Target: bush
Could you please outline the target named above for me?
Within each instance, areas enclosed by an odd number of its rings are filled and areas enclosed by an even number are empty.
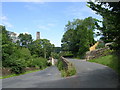
[[[74,66],[71,64],[67,67],[69,68],[66,70],[65,69],[61,70],[61,76],[63,77],[72,76],[76,74],[76,70]]]
[[[48,65],[46,66],[51,66],[53,64],[50,62],[46,64]]]
[[[97,46],[96,49],[103,48],[105,47],[105,43],[104,42],[100,42]]]
[[[60,54],[58,53],[56,53],[52,52],[51,55],[53,58],[58,59],[60,58]]]
[[[48,62],[47,64],[47,59],[45,59],[41,57],[37,58],[32,58],[32,60],[30,60],[29,65],[29,66],[34,67],[39,67],[41,69],[45,68],[46,67],[47,67]]]
[[[9,66],[10,65],[12,72],[17,73],[15,74],[19,74],[25,72],[24,68],[26,67],[26,64],[24,60],[23,59],[13,60],[14,59],[10,60],[9,64],[10,62]]]
[[[8,56],[8,58],[2,63],[4,63],[4,67],[10,67],[14,73],[15,72],[17,74],[19,74],[25,72],[24,68],[25,69],[27,67],[38,67],[36,68],[40,67],[38,68],[43,69],[46,67],[47,67],[48,63],[47,64],[47,59],[45,59],[41,57],[39,57],[31,56],[30,52],[28,48],[22,48],[24,47],[17,49],[12,55]]]
[[[64,77],[71,76],[76,74],[76,70],[74,66],[73,67],[72,63],[69,63],[67,70],[64,66],[62,61],[58,60],[57,65],[58,68],[61,72],[61,76]]]
[[[64,69],[64,66],[62,61],[60,61],[60,58],[57,63],[57,66],[60,71]]]

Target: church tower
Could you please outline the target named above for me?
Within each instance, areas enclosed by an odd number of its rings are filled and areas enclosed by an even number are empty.
[[[40,32],[36,32],[36,40],[39,39],[40,39]]]

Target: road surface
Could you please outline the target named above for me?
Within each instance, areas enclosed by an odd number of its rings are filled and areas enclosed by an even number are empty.
[[[3,79],[2,86],[4,88],[117,88],[118,84],[118,78],[116,73],[110,68],[106,66],[94,63],[84,61],[84,60],[71,59],[67,59],[75,65],[77,72],[77,74],[71,77],[69,77],[65,78],[61,77],[60,72],[58,70],[55,66],[52,66],[44,70],[23,75],[9,78],[5,79]]]

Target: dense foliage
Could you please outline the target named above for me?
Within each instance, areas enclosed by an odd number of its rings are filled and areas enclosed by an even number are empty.
[[[68,23],[65,28],[66,28],[66,31],[63,36],[62,41],[63,45],[62,43],[62,50],[64,51],[68,51],[73,52],[71,53],[75,56],[80,56],[82,57],[85,53],[85,52],[89,50],[89,47],[93,45],[95,43],[94,38],[94,34],[93,30],[94,31],[96,27],[95,28],[95,24],[97,20],[97,19],[91,17],[87,17],[89,18],[85,18],[84,20],[76,19],[74,19],[73,22],[68,21]]]
[[[37,57],[40,57],[41,56],[45,58],[49,58],[49,55],[50,57],[52,50],[53,52],[54,45],[50,43],[50,41],[46,39],[39,39],[32,42],[32,43],[28,45],[29,49],[31,52],[31,54]]]
[[[1,25],[0,27],[2,31],[2,67],[12,68],[10,69],[17,74],[19,74],[25,72],[25,68],[28,67],[37,67],[41,69],[45,68],[46,67],[51,64],[48,63],[46,58],[49,57],[50,57],[51,53],[54,50],[52,50],[54,46],[55,45],[51,44],[49,40],[45,39],[41,39],[33,41],[32,38],[33,37],[29,34],[22,34],[24,33],[19,34],[19,40],[17,42],[13,42],[9,33],[10,32],[6,30],[5,26],[3,26]]]
[[[120,51],[119,46],[120,48],[120,16],[119,18],[120,14],[120,1],[118,2],[99,2],[95,3],[91,2],[88,2],[88,5],[92,10],[97,11],[95,12],[103,17],[102,26],[97,25],[99,30],[102,32],[100,33],[98,33],[104,37],[101,38],[105,43],[110,42],[114,42],[113,49],[118,50],[116,51]]]
[[[92,10],[97,11],[95,12],[103,17],[102,26],[97,25],[98,29],[102,32],[100,33],[98,33],[104,37],[100,38],[106,43],[107,42],[112,42],[113,44],[111,45],[111,49],[115,50],[117,55],[118,60],[119,61],[114,63],[119,64],[120,64],[120,1],[118,2],[96,2],[98,3],[94,2],[96,3],[90,2],[88,2],[88,5]],[[120,70],[120,65],[118,65],[118,70]]]

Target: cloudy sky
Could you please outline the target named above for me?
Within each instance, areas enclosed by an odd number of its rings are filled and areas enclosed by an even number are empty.
[[[0,2],[0,7],[2,7],[2,10],[0,18],[2,21],[0,24],[2,24],[6,26],[7,30],[12,31],[18,33],[22,33],[27,32],[31,34],[34,40],[36,39],[36,32],[38,31],[41,33],[40,36],[43,39],[47,39],[51,41],[51,43],[55,44],[55,46],[61,46],[61,40],[63,35],[65,31],[64,28],[68,21],[72,21],[72,20],[77,18],[82,19],[86,18],[90,16],[95,17],[93,18],[101,19],[101,17],[100,16],[95,14],[91,9],[86,6],[87,3],[85,2],[2,2],[1,4]]]

